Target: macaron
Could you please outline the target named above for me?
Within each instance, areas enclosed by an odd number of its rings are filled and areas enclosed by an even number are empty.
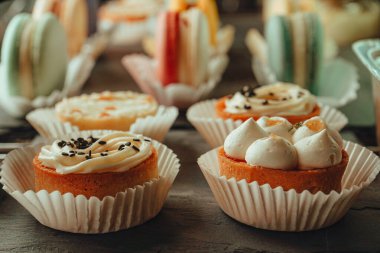
[[[4,78],[0,85],[1,92],[13,96],[21,96],[32,99],[38,96],[46,96],[56,89],[62,89],[65,79],[67,64],[67,52],[61,49],[66,47],[66,41],[65,32],[56,17],[52,14],[45,14],[35,20],[31,15],[22,13],[15,16],[9,24],[6,30],[2,46],[2,54],[1,59],[4,70]]]
[[[179,47],[180,43],[180,16],[179,12],[174,12],[170,11],[161,13],[158,18],[157,29],[156,44],[157,48],[156,52],[157,66],[157,76],[158,78],[164,86],[168,85],[172,83],[176,83],[179,81],[178,74],[178,70],[180,51]]]
[[[188,84],[197,87],[206,80],[207,75],[209,55],[210,55],[209,48],[209,31],[207,23],[207,19],[201,11],[195,8],[188,9],[188,11],[181,13],[181,23],[180,27],[181,31],[180,44],[180,51],[181,53],[179,65],[180,70],[179,77],[180,82]]]
[[[265,35],[268,46],[268,52],[269,64],[276,76],[277,80],[282,81],[295,83],[303,87],[311,90],[315,89],[315,84],[317,80],[320,67],[323,57],[323,29],[320,20],[316,14],[308,13],[297,13],[289,16],[274,16],[270,18],[265,28]]]
[[[219,27],[219,22],[220,24],[217,5],[215,0],[199,0],[197,4],[197,7],[204,13],[207,18],[210,37],[210,43],[212,46],[216,46],[217,42],[217,34]]]
[[[65,30],[68,40],[68,52],[70,57],[72,57],[79,53],[88,35],[89,31],[89,13],[90,9],[87,3],[87,0],[36,0],[33,10],[33,17],[38,18],[45,13],[50,12],[55,14],[59,19]],[[96,2],[93,0],[89,2]]]

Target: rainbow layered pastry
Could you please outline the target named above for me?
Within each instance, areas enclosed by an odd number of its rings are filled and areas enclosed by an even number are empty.
[[[160,14],[158,20],[156,43],[157,49],[155,57],[157,61],[157,67],[156,71],[158,80],[160,80],[163,86],[177,83],[181,83],[197,87],[206,80],[209,58],[209,30],[207,24],[207,20],[205,16],[200,10],[194,8],[189,10],[181,12],[177,11],[167,11]]]

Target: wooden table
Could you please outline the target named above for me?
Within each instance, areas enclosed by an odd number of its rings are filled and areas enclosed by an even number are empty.
[[[224,214],[218,206],[196,162],[197,158],[210,149],[208,145],[187,121],[185,117],[185,112],[181,112],[179,117],[164,142],[177,153],[181,161],[181,168],[162,210],[157,217],[143,225],[124,231],[100,235],[84,235],[65,233],[48,228],[40,224],[16,201],[6,194],[0,202],[0,252],[349,252],[380,251],[380,181],[379,177],[361,195],[359,199],[345,217],[336,224],[328,228],[310,232],[294,233],[277,232],[261,230],[238,223]],[[211,97],[219,97],[233,92],[244,85],[255,82],[250,65],[250,56],[244,44],[245,31],[250,27],[259,27],[261,18],[257,14],[223,15],[223,22],[235,25],[237,29],[236,40],[230,54],[230,64],[218,88],[212,93]],[[114,90],[126,89],[138,90],[129,75],[120,64],[120,58],[126,53],[142,49],[137,47],[132,49],[109,49],[99,61],[83,91],[87,92],[107,89]],[[12,120],[0,113],[0,142],[28,142],[35,136],[35,132],[26,122]],[[347,127],[343,132],[344,138],[360,142],[364,145],[374,145],[374,128]]]

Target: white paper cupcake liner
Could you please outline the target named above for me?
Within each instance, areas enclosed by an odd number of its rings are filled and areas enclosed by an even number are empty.
[[[154,60],[144,55],[134,54],[123,57],[122,62],[125,67],[129,72],[141,89],[142,91],[155,97],[158,102],[163,105],[173,105],[179,108],[186,108],[209,95],[209,94],[215,87],[220,80],[222,75],[228,64],[228,57],[225,55],[219,55],[211,59],[208,66],[208,75],[209,77],[206,83],[202,84],[197,87],[192,87],[185,84],[173,84],[163,87],[160,82],[156,77],[154,65],[155,64]]]
[[[267,184],[259,186],[257,182],[248,183],[244,180],[237,181],[233,178],[227,180],[225,176],[219,176],[219,167],[217,155],[217,149],[207,152],[198,159],[198,163],[210,187],[217,202],[222,210],[231,217],[242,223],[259,228],[271,230],[284,231],[301,231],[314,230],[329,226],[335,223],[345,215],[360,192],[375,179],[380,170],[380,160],[376,155],[367,149],[359,145],[349,142],[345,142],[344,147],[349,155],[349,162],[342,180],[342,190],[340,193],[333,191],[329,194],[324,194],[322,191],[312,195],[308,190],[298,194],[295,190],[284,191],[282,187],[277,187],[273,189]]]
[[[223,145],[225,139],[230,132],[242,124],[241,120],[234,121],[230,119],[225,120],[216,116],[215,107],[216,100],[207,100],[198,103],[191,106],[187,112],[187,118],[191,123],[203,137],[212,148],[214,148]],[[348,123],[348,119],[344,114],[337,110],[333,108],[328,106],[322,105],[321,110],[320,117],[326,122],[328,126],[338,131],[339,131]]]
[[[157,215],[161,209],[167,196],[169,190],[179,170],[180,164],[176,154],[164,145],[154,141],[152,142],[158,153],[158,163],[159,179],[155,179],[133,188],[129,188],[124,192],[120,192],[114,197],[108,196],[100,200],[96,197],[92,197],[88,199],[81,195],[75,197],[72,193],[61,194],[58,190],[50,193],[45,190],[34,192],[34,172],[32,162],[33,158],[40,150],[40,146],[30,146],[15,150],[9,153],[6,157],[2,166],[1,177],[0,182],[4,185],[3,189],[14,198],[38,220],[43,225],[59,230],[75,233],[104,233],[116,231],[133,227],[141,224],[151,219]],[[71,137],[77,137],[74,133]],[[86,133],[95,133],[90,131]]]
[[[132,124],[129,131],[147,136],[159,141],[163,141],[170,128],[173,124],[178,115],[178,108],[171,106],[172,107],[159,106],[156,115],[139,118]],[[72,132],[78,132],[79,128],[67,122],[63,123],[57,117],[53,108],[40,108],[42,109],[37,109],[29,113],[26,117],[28,121],[36,130],[40,135],[47,139],[65,135]]]

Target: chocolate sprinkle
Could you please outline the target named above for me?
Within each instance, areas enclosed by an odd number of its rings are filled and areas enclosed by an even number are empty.
[[[274,96],[274,93],[273,92],[269,92],[269,96]]]
[[[102,152],[100,155],[103,156],[107,156],[109,154],[105,153]]]
[[[69,154],[65,152],[60,153],[64,156],[69,156]]]
[[[140,139],[136,138],[134,138],[133,141],[142,141]]]
[[[119,146],[118,150],[120,151],[124,149],[125,147],[125,145],[123,144]]]
[[[284,101],[286,101],[288,99],[285,97],[281,99]]]
[[[143,139],[147,142],[151,142],[151,140],[149,139]]]
[[[71,153],[70,152],[69,157],[71,157],[75,156],[75,153]]]
[[[131,144],[131,142],[126,142],[125,144],[126,146],[130,146]]]
[[[88,160],[92,158],[93,157],[87,155],[87,156],[84,157]]]
[[[132,145],[132,148],[138,152],[140,151],[140,149],[134,145]]]
[[[78,152],[77,155],[85,155],[85,153],[83,152]]]
[[[244,109],[248,110],[252,108],[251,107],[250,105],[244,105]]]
[[[64,148],[62,147],[66,146],[66,142],[62,140],[63,141],[58,142],[58,146],[61,148]]]
[[[106,141],[99,141],[98,143],[101,145],[105,145],[106,143]]]
[[[268,105],[270,103],[268,102],[270,101],[266,100],[262,102],[262,105]]]

